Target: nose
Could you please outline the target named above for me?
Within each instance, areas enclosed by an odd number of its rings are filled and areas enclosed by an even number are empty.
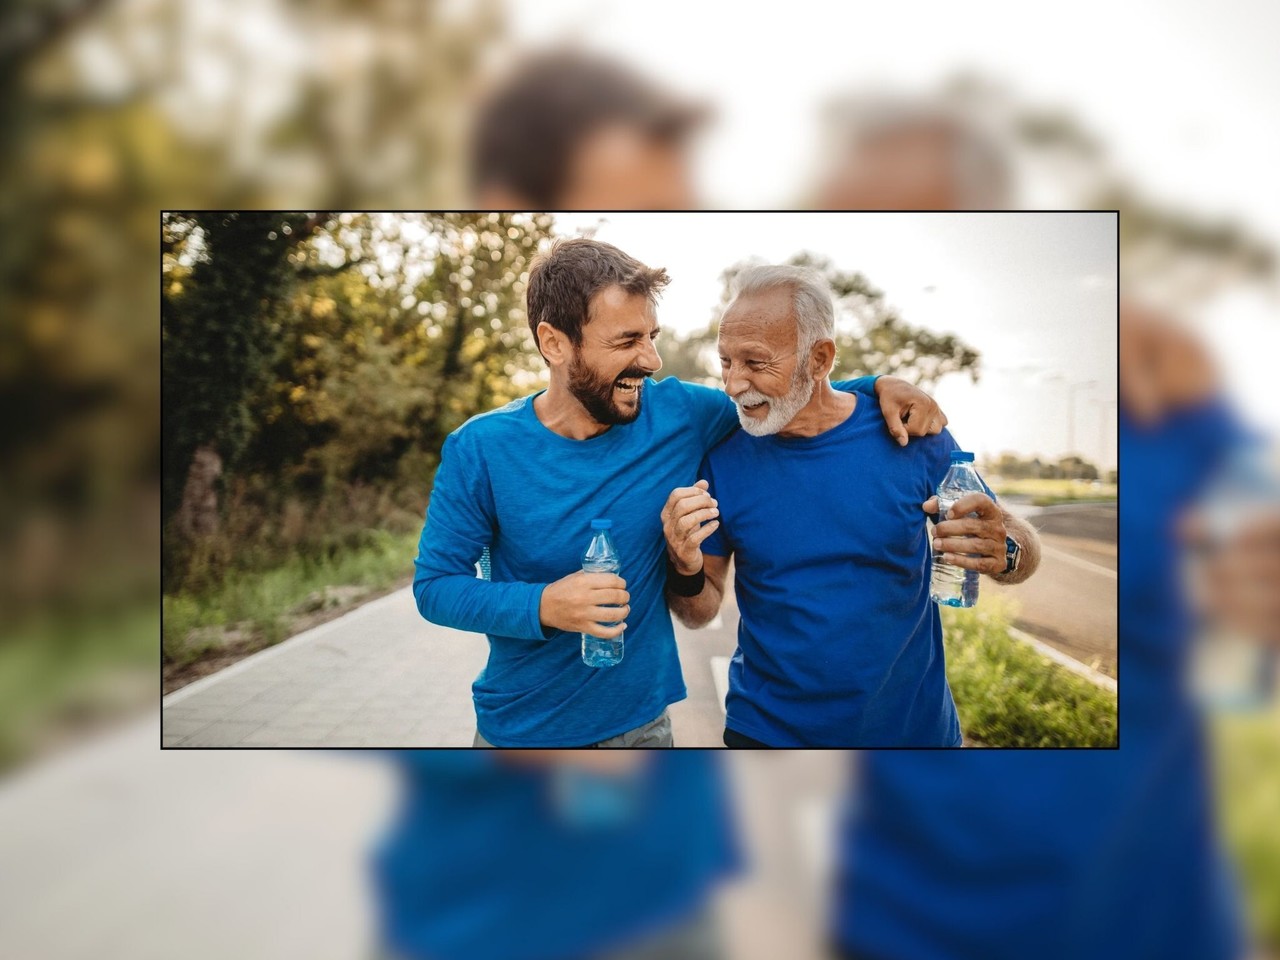
[[[642,352],[640,360],[640,365],[650,373],[654,373],[660,370],[663,364],[662,360],[657,351],[654,340],[646,339]]]
[[[731,397],[735,397],[747,391],[750,387],[741,365],[735,365],[730,362],[722,362],[722,377],[726,394]]]

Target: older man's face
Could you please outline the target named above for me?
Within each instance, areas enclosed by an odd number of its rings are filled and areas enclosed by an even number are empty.
[[[735,300],[721,321],[718,343],[725,391],[735,402],[741,426],[753,436],[764,436],[777,433],[788,425],[812,398],[815,381],[809,374],[807,360],[797,354],[797,330],[793,310],[793,294],[789,288],[776,288],[762,293],[744,295]]]

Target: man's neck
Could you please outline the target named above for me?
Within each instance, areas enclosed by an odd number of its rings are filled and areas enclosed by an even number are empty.
[[[602,434],[610,429],[610,425],[601,423],[592,417],[565,385],[553,379],[548,389],[534,399],[534,412],[540,422],[548,429],[557,434],[573,440],[585,440]]]
[[[812,437],[822,434],[844,422],[854,411],[857,401],[856,394],[836,391],[826,378],[815,385],[814,393],[809,402],[777,435],[781,437]]]

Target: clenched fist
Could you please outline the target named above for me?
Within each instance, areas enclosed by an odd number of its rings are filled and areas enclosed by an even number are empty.
[[[670,494],[661,514],[669,557],[681,575],[690,576],[702,569],[703,562],[701,543],[719,527],[717,501],[710,496],[707,481],[700,480],[692,487],[675,488]]]
[[[625,618],[630,613],[629,598],[624,579],[614,574],[577,571],[547,586],[543,591],[540,602],[539,617],[542,624],[569,632],[585,633],[604,639],[613,639],[622,635],[626,627]]]

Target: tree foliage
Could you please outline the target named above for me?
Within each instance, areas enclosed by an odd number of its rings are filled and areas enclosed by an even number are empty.
[[[531,344],[523,295],[530,261],[553,235],[550,214],[348,214],[331,217],[270,214],[172,214],[164,220],[163,347],[166,517],[184,507],[166,534],[166,571],[179,583],[189,563],[187,545],[213,531],[213,522],[189,522],[188,503],[200,496],[202,516],[224,513],[206,479],[227,466],[220,485],[231,487],[237,511],[261,510],[265,537],[286,503],[325,503],[325,515],[341,527],[368,498],[361,490],[375,489],[396,516],[419,515],[444,437],[469,417],[527,393],[545,382],[545,365]],[[187,473],[198,450],[220,454],[216,460],[201,452],[200,469]],[[211,563],[234,562],[223,550]]]
[[[190,264],[185,277],[162,285],[162,428],[164,468],[164,517],[176,510],[184,479],[197,448],[212,446],[224,460],[234,460],[247,444],[253,428],[248,400],[268,369],[276,344],[266,321],[278,298],[284,294],[292,274],[287,257],[299,238],[313,230],[317,221],[308,215],[252,212],[193,213],[166,216],[164,245],[181,249],[171,262]]]
[[[275,320],[285,347],[257,401],[256,432],[247,467],[276,473],[304,488],[391,478],[409,469],[423,486],[445,436],[470,416],[515,398],[542,382],[544,366],[531,344],[524,312],[524,286],[530,261],[551,234],[552,220],[546,215],[449,213],[426,215],[343,215],[332,231],[318,240],[300,269],[316,279],[299,287]],[[326,262],[359,257],[357,269],[325,273]]]
[[[979,352],[953,334],[937,333],[907,323],[862,273],[840,269],[828,258],[802,251],[785,261],[791,265],[807,267],[820,272],[830,283],[835,301],[837,358],[831,378],[841,379],[870,374],[890,374],[907,379],[925,389],[932,389],[946,374],[964,372],[976,383],[981,369]],[[730,301],[733,282],[742,269],[759,261],[748,260],[732,265],[721,274],[722,290],[715,320],[707,327],[663,347],[664,375],[718,384],[719,365],[716,349],[719,316]]]

